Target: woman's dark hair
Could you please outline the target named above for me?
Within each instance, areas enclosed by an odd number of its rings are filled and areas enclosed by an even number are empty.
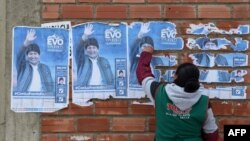
[[[140,48],[143,44],[147,44],[145,43],[152,45],[150,46],[154,47],[154,43],[152,38],[148,36],[143,36],[145,37],[142,37],[140,45]]]
[[[200,86],[199,79],[199,74],[200,76],[199,70],[194,64],[190,63],[184,63],[180,65],[179,65],[175,73],[175,74],[177,77],[174,81],[175,84],[179,86],[184,88],[184,91],[189,93],[194,92],[198,90]]]

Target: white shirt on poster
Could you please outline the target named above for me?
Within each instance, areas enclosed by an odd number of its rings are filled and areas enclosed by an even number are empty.
[[[41,91],[42,89],[41,80],[40,75],[38,71],[38,65],[31,65],[33,70],[33,74],[30,86],[29,87],[28,91]]]
[[[99,67],[97,63],[97,58],[95,59],[91,59],[90,57],[90,59],[92,63],[92,71],[89,83],[89,85],[102,85],[102,78],[101,73]]]

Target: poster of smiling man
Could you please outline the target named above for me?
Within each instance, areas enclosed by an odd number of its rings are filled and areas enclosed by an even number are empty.
[[[12,70],[11,109],[16,112],[53,112],[62,108],[67,107],[68,101],[68,86],[66,82],[62,87],[57,84],[57,80],[62,76],[67,83],[69,80],[68,74],[69,56],[69,34],[68,30],[62,29],[43,28],[33,27],[23,27],[19,26],[13,28],[13,42],[12,57],[13,55],[12,64]]]
[[[73,99],[73,103],[83,106],[93,104],[89,100],[93,98],[104,99],[109,98],[109,96],[120,97],[127,97],[127,37],[126,39],[127,28],[126,24],[122,23],[118,24],[113,24],[93,22],[94,23],[86,23],[74,26],[72,29],[73,45]],[[118,70],[122,70],[123,76],[124,74],[124,79],[121,79],[117,76],[119,75]]]
[[[130,24],[128,30],[128,39],[129,61],[130,70],[129,81],[129,87],[130,93],[134,98],[138,97],[138,98],[144,95],[144,93],[141,87],[138,82],[136,75],[136,70],[141,51],[142,51],[144,47],[149,45],[153,47],[154,47],[155,50],[182,50],[184,45],[183,40],[182,38],[178,37],[176,37],[177,34],[176,25],[172,23],[168,22],[164,22],[160,21],[160,22],[153,21],[145,23],[141,22],[135,22]],[[176,64],[177,64],[176,58],[178,57],[174,56],[163,56],[161,57],[157,56],[153,56],[151,63],[152,71],[152,72],[156,77],[157,78],[161,77],[158,70],[156,70],[155,66],[172,66]],[[166,63],[167,61],[167,64],[163,64]]]

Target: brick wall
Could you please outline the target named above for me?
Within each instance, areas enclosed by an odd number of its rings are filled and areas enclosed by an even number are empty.
[[[177,25],[178,35],[182,36],[185,40],[188,36],[185,32],[190,23],[196,24],[201,23],[213,22],[220,28],[225,29],[236,28],[240,24],[250,24],[250,0],[42,0],[42,9],[41,13],[43,22],[47,22],[69,20],[74,24],[92,21],[117,22],[122,21],[128,22],[137,21],[167,20]],[[40,123],[41,127],[41,140],[44,141],[152,141],[154,137],[155,122],[154,113],[154,107],[146,105],[132,105],[132,99],[126,100],[113,99],[107,100],[95,100],[94,105],[87,107],[82,107],[72,104],[70,98],[70,103],[68,108],[59,111],[51,114],[42,114]],[[220,130],[220,140],[223,141],[223,124],[250,124],[250,90],[248,87],[247,92],[247,100],[212,100],[212,105]],[[181,52],[179,62],[191,61],[186,57],[190,51],[185,47],[183,52]],[[250,85],[249,74],[241,85]],[[242,38],[250,40],[250,36],[247,35]],[[249,67],[244,67],[250,74]],[[218,35],[211,35],[210,37],[218,37]],[[245,53],[250,54],[247,50]]]

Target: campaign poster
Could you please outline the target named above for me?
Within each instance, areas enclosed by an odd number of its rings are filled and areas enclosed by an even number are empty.
[[[200,35],[207,35],[211,33],[215,33],[231,35],[236,34],[240,35],[244,35],[249,34],[250,30],[250,25],[240,25],[236,28],[232,28],[228,30],[224,30],[217,27],[216,24],[212,23],[203,24],[201,23],[199,24],[190,24],[190,28],[187,28],[186,31],[187,34]]]
[[[189,49],[193,49],[208,50],[225,50],[230,48],[234,51],[246,51],[249,47],[249,41],[247,40],[243,40],[242,38],[238,37],[234,38],[235,42],[236,43],[234,43],[230,41],[225,38],[212,38],[204,37],[200,37],[195,39],[193,38],[188,38],[186,45]]]
[[[216,54],[204,52],[200,53],[198,53],[190,54],[189,56],[193,61],[194,64],[198,66],[205,67],[209,67],[211,68],[215,66],[224,67],[238,67],[247,66],[248,64],[248,56],[247,54],[239,53],[234,53],[220,54]]]
[[[246,70],[235,70],[231,72],[231,77],[232,81],[236,82],[237,83],[244,82],[244,77],[247,75],[248,71]]]
[[[248,66],[248,55],[243,51],[247,51],[249,47],[249,41],[244,37],[249,33],[250,25],[239,25],[235,28],[232,28],[228,30],[221,29],[213,23],[209,23],[205,24],[190,24],[190,28],[187,28],[186,33],[194,35],[199,35],[195,38],[188,38],[186,45],[189,49],[202,50],[202,52],[200,52],[189,54],[189,56],[192,60],[194,64],[200,67],[207,67],[200,69],[200,76],[199,80],[203,83],[226,83],[232,86],[218,86],[211,88],[201,88],[202,92],[207,95],[211,98],[228,99],[246,99],[246,86],[241,86],[244,85],[244,79],[248,73],[247,70],[239,69]],[[208,35],[213,33],[214,34],[225,36],[227,38],[211,38]],[[226,53],[222,53],[222,50],[231,51]],[[235,37],[229,37],[233,35]]]
[[[73,62],[73,69],[72,73],[73,79],[73,103],[83,106],[87,106],[93,104],[90,100],[94,98],[101,99],[106,99],[111,96],[113,97],[124,98],[128,97],[127,88],[127,78],[128,74],[127,69],[127,25],[124,23],[113,24],[97,22],[91,22],[87,23],[81,24],[72,27],[72,32],[73,54],[72,58]]]
[[[22,26],[18,26],[13,28],[12,51],[12,68],[11,91],[11,110],[18,112],[53,112],[63,108],[67,107],[68,103],[69,83],[69,33],[67,29],[46,28]]]
[[[145,46],[149,45],[155,48],[153,49],[156,50],[182,50],[184,45],[183,39],[179,37],[177,37],[177,32],[175,23],[159,21],[161,22],[153,21],[145,23],[141,22],[134,22],[129,25],[128,32],[128,40],[129,62],[129,91],[132,97],[137,98],[143,97],[145,95],[143,91],[141,86],[138,81],[136,75],[136,70],[140,56],[140,54]],[[153,56],[153,57],[150,64],[152,72],[154,75],[157,81],[162,77],[160,71],[156,69],[156,66],[173,66],[177,64],[176,56],[171,55],[167,56]]]
[[[199,89],[203,95],[205,95],[209,97],[209,98],[222,99],[246,99],[247,95],[246,91],[247,87],[245,86],[218,86],[214,88],[206,88],[202,87]]]
[[[169,83],[173,83],[176,70],[166,70],[162,77],[164,81],[165,82]]]

